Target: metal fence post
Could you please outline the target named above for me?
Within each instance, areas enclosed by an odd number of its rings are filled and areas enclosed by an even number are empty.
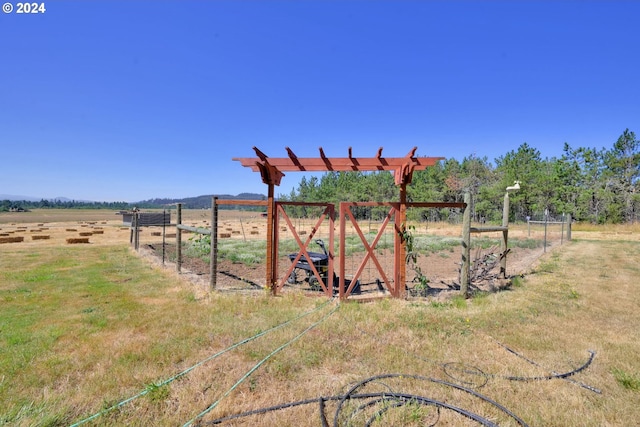
[[[176,224],[176,256],[177,254],[176,266],[177,272],[180,273],[181,271],[182,256],[181,249],[181,230],[179,226],[183,223],[181,222],[182,216],[182,203],[177,203]]]
[[[165,253],[166,247],[165,249],[166,243],[166,223],[167,225],[166,216],[166,209],[163,209],[163,219],[162,240],[162,264],[164,267],[165,263]]]
[[[544,248],[543,252],[546,253],[547,241],[547,237],[548,209],[545,209],[544,222]]]

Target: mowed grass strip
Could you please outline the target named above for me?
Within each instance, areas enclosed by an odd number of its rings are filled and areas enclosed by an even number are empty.
[[[339,395],[364,378],[387,373],[412,374],[462,384],[506,406],[531,426],[568,426],[637,425],[640,369],[640,299],[638,295],[640,243],[624,241],[576,241],[545,255],[530,275],[518,279],[511,290],[494,294],[480,294],[471,299],[413,302],[386,300],[367,304],[343,303],[337,312],[290,347],[273,357],[216,407],[204,420],[300,399]],[[147,388],[148,394],[91,422],[86,425],[182,425],[214,402],[253,366],[320,317],[326,310],[236,349],[204,365],[165,387],[156,384],[234,343],[318,307],[326,300],[292,293],[276,298],[260,291],[253,295],[215,294],[202,298],[173,274],[154,270],[124,247],[65,248],[3,251],[0,261],[1,342],[0,349],[0,421],[13,425],[68,425]],[[411,393],[444,401],[489,418],[500,425],[516,425],[513,419],[467,394],[429,382],[402,377],[378,381],[372,387],[379,391]],[[226,425],[268,426],[277,425],[320,426],[317,404],[249,418]],[[433,411],[412,404],[387,413],[379,425],[422,425],[433,422]],[[534,378],[576,370],[589,359],[589,350],[596,352],[592,365],[569,379],[514,381],[511,377]],[[477,425],[460,416],[441,410],[439,421],[444,425]],[[336,403],[327,402],[327,414],[332,418]]]

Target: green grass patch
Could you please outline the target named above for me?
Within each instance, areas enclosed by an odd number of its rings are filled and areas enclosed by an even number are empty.
[[[640,375],[636,374],[632,374],[625,371],[621,369],[615,368],[612,371],[615,379],[619,385],[628,390],[636,391],[640,390]]]
[[[247,265],[256,265],[264,262],[267,243],[263,240],[225,239],[218,239],[218,251],[219,259],[227,259],[235,263],[241,263]],[[413,249],[415,253],[427,255],[436,253],[443,258],[448,258],[455,249],[461,246],[461,237],[413,234]],[[189,239],[189,241],[184,243],[184,256],[197,257],[207,262],[210,260],[210,237],[205,235],[198,235]],[[350,235],[345,238],[345,252],[346,256],[365,252],[365,246],[358,235]],[[509,247],[531,249],[541,247],[543,243],[539,240],[526,238],[518,239],[509,239]],[[300,248],[294,239],[280,239],[279,244],[280,257],[299,252]],[[484,237],[480,237],[471,239],[471,247],[484,249],[500,245],[500,240]],[[394,241],[392,234],[386,234],[379,240],[376,250],[381,251],[393,249]],[[312,241],[307,248],[309,252],[322,252],[321,248]],[[365,233],[364,237],[369,245],[376,238],[376,233]]]

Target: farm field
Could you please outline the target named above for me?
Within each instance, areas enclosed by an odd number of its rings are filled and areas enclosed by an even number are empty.
[[[76,212],[32,212],[33,216],[7,217],[0,213],[0,228],[30,237],[33,229],[49,228],[50,239],[0,244],[0,425],[206,425],[226,416],[307,399],[312,403],[226,421],[219,425],[274,426],[320,426],[323,413],[329,425],[365,425],[369,419],[373,425],[480,425],[483,419],[499,425],[561,426],[636,426],[640,404],[640,305],[639,232],[636,228],[575,226],[573,242],[555,247],[532,264],[526,276],[517,278],[509,291],[438,301],[399,301],[386,299],[366,304],[335,302],[291,292],[275,298],[266,293],[207,293],[169,269],[160,269],[129,249],[129,232],[115,212]],[[363,407],[365,400],[336,401],[352,389],[354,394],[407,396],[407,400]],[[90,245],[66,244],[66,238],[82,229],[104,231],[90,236]],[[209,213],[183,212],[184,221],[205,222]],[[462,413],[433,406],[435,401],[463,409]],[[443,234],[452,232],[445,227],[436,231]],[[490,403],[500,403],[509,413]]]

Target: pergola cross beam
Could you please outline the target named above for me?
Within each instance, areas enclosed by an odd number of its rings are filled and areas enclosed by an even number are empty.
[[[379,149],[375,157],[355,157],[352,152],[352,148],[348,147],[348,157],[327,157],[322,147],[318,147],[320,156],[316,158],[298,157],[290,148],[286,147],[288,157],[276,158],[268,157],[256,147],[253,148],[258,157],[248,158],[236,158],[232,160],[239,161],[243,167],[250,167],[253,171],[262,173],[263,182],[279,185],[284,172],[317,172],[340,171],[379,171],[384,170],[393,171],[397,185],[410,183],[413,171],[422,170],[434,165],[444,157],[415,157],[416,146],[404,157],[382,157],[382,148]]]

